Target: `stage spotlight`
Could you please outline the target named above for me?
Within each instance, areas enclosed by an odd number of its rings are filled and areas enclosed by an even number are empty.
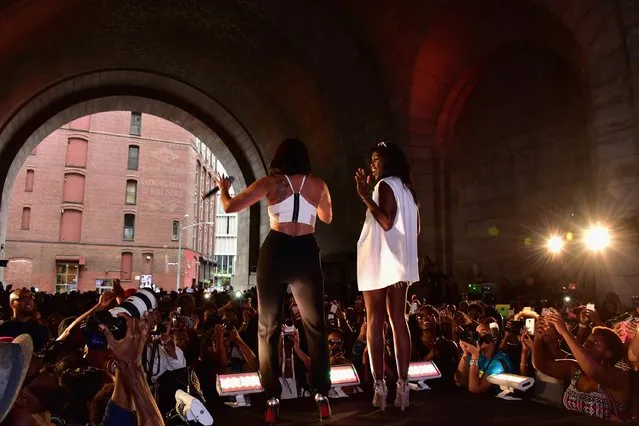
[[[343,398],[349,396],[341,389],[346,386],[351,387],[356,387],[361,383],[356,369],[352,364],[345,364],[343,365],[334,365],[330,367],[330,376],[332,389],[328,397],[335,398]]]
[[[531,388],[535,381],[533,378],[512,374],[499,374],[495,375],[492,375],[487,378],[488,382],[500,386],[502,392],[497,395],[498,398],[509,400],[518,400],[522,399],[510,395],[516,390],[525,391]]]
[[[419,391],[424,390],[429,390],[430,388],[425,381],[429,380],[441,378],[441,373],[434,362],[430,361],[426,361],[422,362],[414,362],[409,364],[408,378],[409,382],[416,382],[411,384],[411,390]]]
[[[230,396],[235,398],[235,402],[226,402],[226,405],[233,407],[239,407],[250,406],[250,402],[244,397],[249,394],[263,392],[263,389],[260,378],[259,373],[255,372],[251,372],[247,373],[218,375],[216,381],[216,386],[219,396]]]
[[[610,243],[610,234],[609,229],[605,227],[600,225],[595,225],[588,229],[585,233],[584,242],[588,249],[595,251],[601,251],[607,247]]]
[[[562,238],[558,236],[551,236],[547,241],[547,247],[550,252],[554,254],[557,254],[561,252],[563,248],[564,244],[564,242]]]

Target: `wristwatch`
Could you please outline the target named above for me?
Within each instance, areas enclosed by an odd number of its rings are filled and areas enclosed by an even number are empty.
[[[470,366],[475,365],[479,367],[479,360],[477,359],[471,359],[469,364]]]

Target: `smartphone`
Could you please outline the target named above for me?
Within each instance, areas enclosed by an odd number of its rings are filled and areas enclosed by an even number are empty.
[[[415,302],[413,302],[411,306],[411,314],[415,314],[417,310],[417,303]]]
[[[586,305],[586,309],[588,310],[595,311],[595,305],[591,303],[590,303]]]
[[[535,318],[527,318],[525,321],[525,326],[527,331],[529,335],[533,336],[535,331]]]

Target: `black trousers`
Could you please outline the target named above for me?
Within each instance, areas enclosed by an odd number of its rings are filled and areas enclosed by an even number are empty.
[[[259,312],[259,355],[260,373],[267,398],[281,397],[281,386],[279,380],[280,371],[278,346],[280,341],[283,315],[283,305],[287,287],[290,283],[292,293],[298,306],[308,343],[309,355],[311,359],[311,385],[315,391],[327,395],[330,388],[330,376],[329,357],[324,310],[324,287],[319,248],[313,235],[307,235],[295,237],[275,231],[271,231],[261,247],[258,260],[257,275],[258,306]]]

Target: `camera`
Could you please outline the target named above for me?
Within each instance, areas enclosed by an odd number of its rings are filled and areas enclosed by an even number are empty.
[[[505,330],[506,331],[516,335],[520,334],[520,333],[522,329],[525,325],[525,321],[524,319],[521,319],[517,320],[511,320]]]
[[[488,344],[493,343],[495,339],[492,335],[488,334],[482,336],[473,328],[463,328],[460,336],[460,340],[464,342],[478,347],[485,343]]]
[[[295,326],[293,325],[292,321],[288,320],[287,320],[282,327],[282,331],[284,343],[287,346],[293,346],[294,341],[293,336],[296,330]]]
[[[157,300],[155,294],[151,291],[147,289],[141,289],[128,298],[120,305],[107,311],[98,311],[87,318],[82,326],[84,332],[87,345],[90,349],[102,349],[106,347],[106,341],[99,327],[101,325],[107,327],[116,340],[121,340],[126,334],[126,319],[118,317],[118,314],[124,313],[133,318],[140,319],[148,311],[156,308],[157,304]]]

